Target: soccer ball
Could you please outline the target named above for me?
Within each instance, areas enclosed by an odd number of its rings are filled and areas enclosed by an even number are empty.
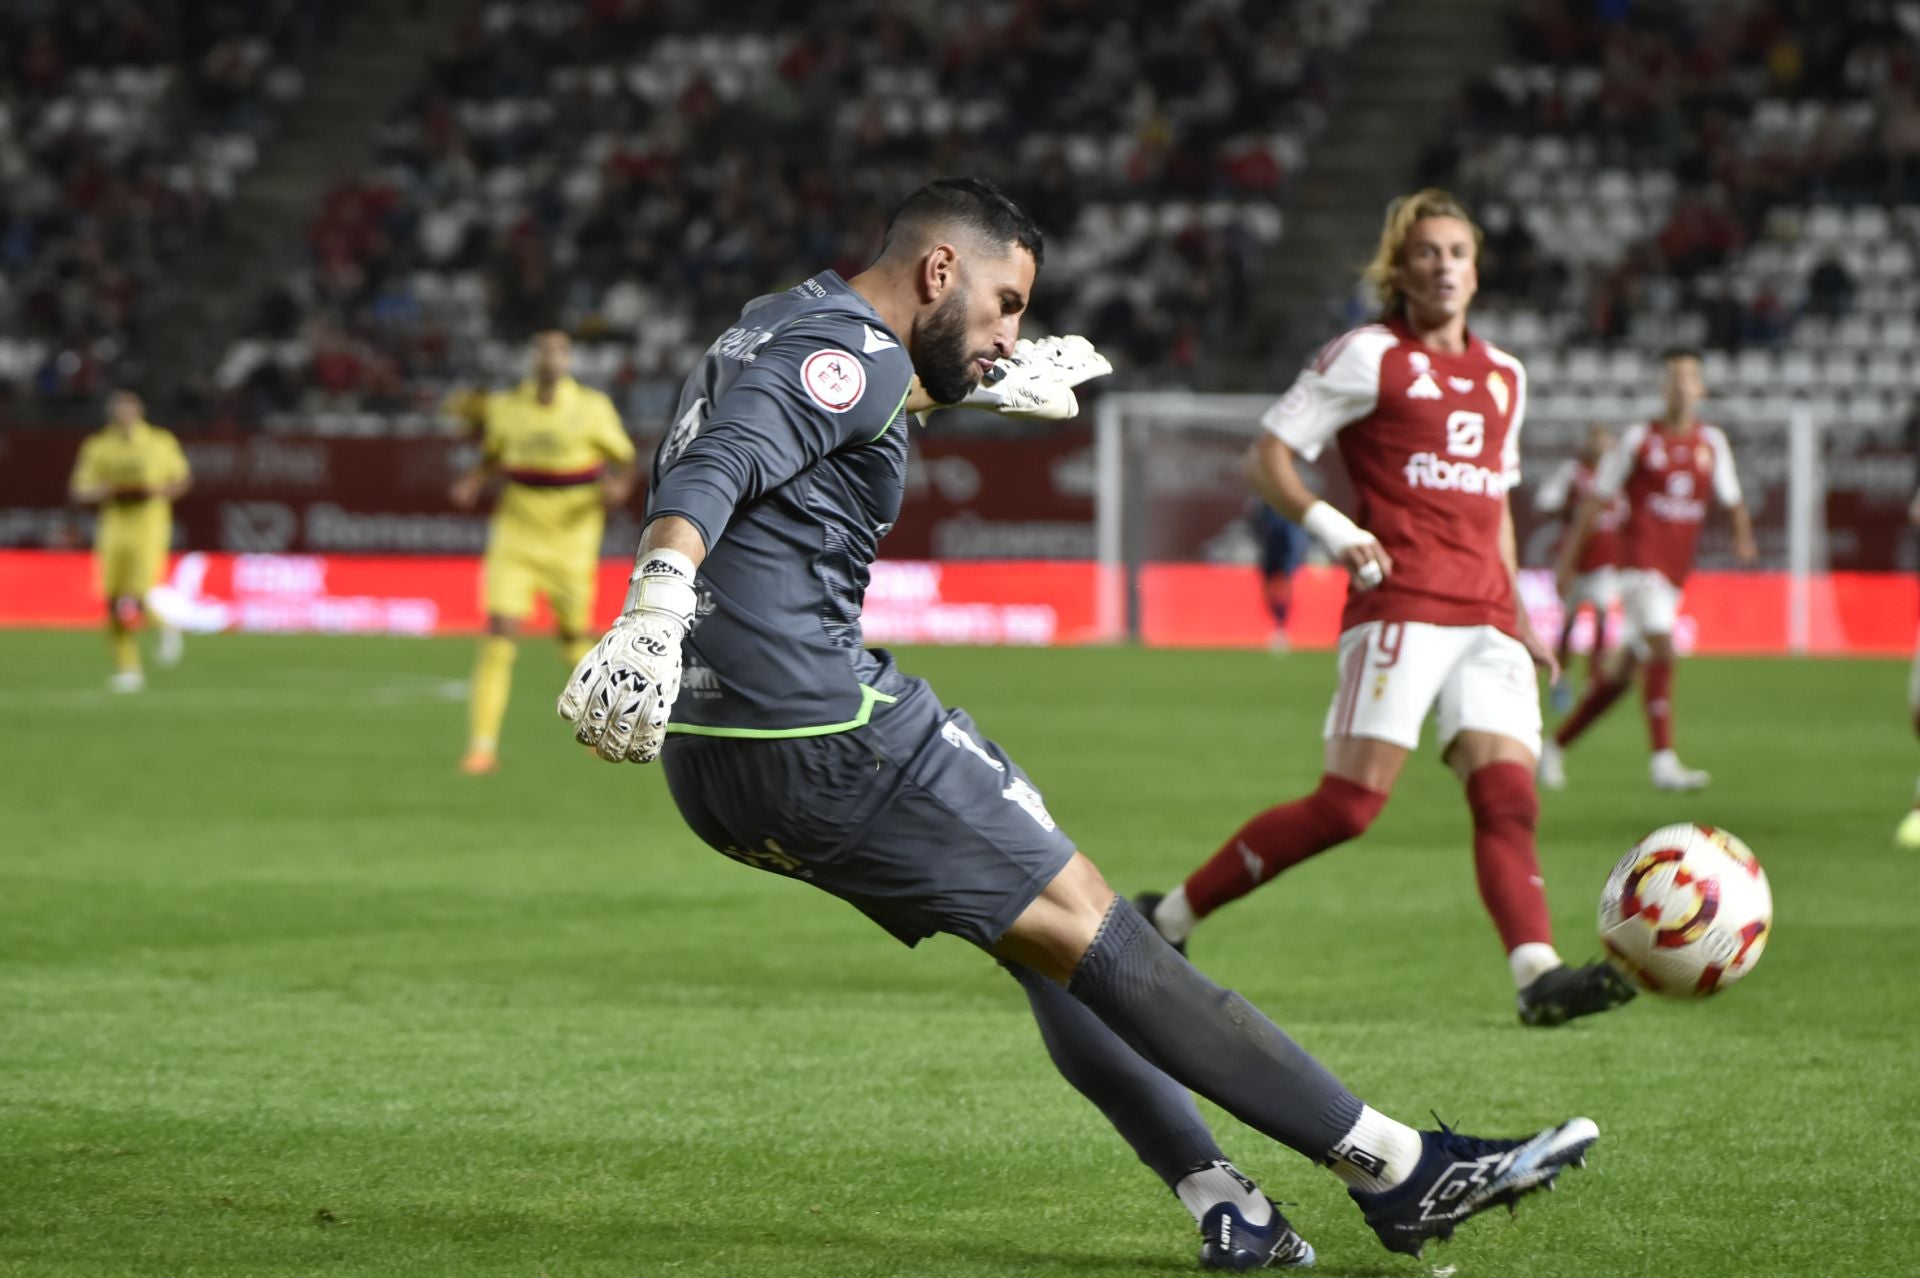
[[[1603,889],[1598,914],[1599,935],[1614,965],[1648,991],[1680,999],[1709,996],[1743,978],[1759,961],[1772,927],[1772,897],[1765,872],[1748,846],[1731,832],[1684,822],[1658,829],[1640,840],[1614,867]]]

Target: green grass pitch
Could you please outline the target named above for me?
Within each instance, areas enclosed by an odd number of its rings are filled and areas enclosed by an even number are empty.
[[[466,642],[209,638],[141,697],[109,699],[96,635],[6,634],[0,650],[0,1275],[64,1275],[881,1276],[1176,1274],[1191,1269],[1198,1241],[1179,1206],[1050,1070],[1014,985],[963,943],[940,939],[911,954],[827,896],[707,852],[678,823],[656,772],[589,760],[551,715],[560,666],[547,644],[522,651],[500,776],[459,778]],[[1906,723],[1901,663],[1692,661],[1676,697],[1682,753],[1717,777],[1703,796],[1660,796],[1647,789],[1638,707],[1627,703],[1570,758],[1573,789],[1545,797],[1543,853],[1563,951],[1594,955],[1593,908],[1604,873],[1633,837],[1674,818],[1725,824],[1753,844],[1773,879],[1778,929],[1747,982],[1705,1005],[1653,1001],[1559,1031],[1522,1030],[1495,938],[1476,899],[1458,786],[1429,756],[1416,761],[1374,832],[1226,911],[1197,938],[1201,966],[1248,994],[1383,1110],[1425,1123],[1429,1109],[1475,1133],[1516,1133],[1583,1112],[1604,1130],[1589,1167],[1519,1211],[1476,1221],[1418,1262],[1381,1251],[1330,1176],[1222,1117],[1223,1146],[1282,1201],[1333,1275],[1886,1274],[1914,1271],[1920,1150],[1920,861],[1889,846],[1920,760]],[[1326,654],[929,650],[904,657],[1026,763],[1061,821],[1125,891],[1170,884],[1253,810],[1310,786],[1334,665]]]

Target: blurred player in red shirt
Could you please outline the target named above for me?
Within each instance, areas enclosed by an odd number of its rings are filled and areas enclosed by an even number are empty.
[[[1562,594],[1563,620],[1555,652],[1558,675],[1550,688],[1554,711],[1565,714],[1573,702],[1569,668],[1572,636],[1581,611],[1590,608],[1593,614],[1594,637],[1588,660],[1589,682],[1597,680],[1603,667],[1608,614],[1618,599],[1617,574],[1621,526],[1628,511],[1624,499],[1616,498],[1602,507],[1576,567],[1576,574]],[[1569,523],[1585,497],[1591,492],[1597,464],[1611,446],[1613,437],[1604,424],[1591,426],[1578,457],[1567,461],[1544,481],[1536,493],[1535,506],[1540,514],[1565,516]]]
[[[1368,280],[1382,303],[1382,318],[1330,342],[1261,420],[1265,431],[1248,456],[1249,477],[1262,499],[1320,540],[1352,574],[1339,648],[1340,682],[1325,723],[1324,773],[1312,794],[1257,814],[1178,887],[1137,902],[1170,941],[1183,946],[1198,921],[1301,861],[1362,834],[1381,810],[1436,706],[1441,756],[1466,787],[1479,889],[1508,955],[1524,1023],[1550,1026],[1626,1002],[1633,990],[1606,965],[1568,968],[1555,950],[1535,845],[1538,806],[1533,775],[1542,733],[1535,663],[1551,669],[1554,660],[1518,605],[1515,538],[1508,493],[1519,478],[1518,440],[1527,394],[1520,361],[1471,334],[1465,320],[1477,286],[1478,229],[1451,195],[1431,188],[1390,204]],[[1297,474],[1295,455],[1311,460],[1335,442],[1355,486],[1357,522],[1314,496]]]
[[[1541,761],[1541,783],[1556,789],[1565,784],[1563,752],[1630,687],[1637,666],[1646,666],[1643,693],[1651,745],[1650,778],[1656,789],[1690,792],[1706,786],[1710,774],[1682,765],[1672,746],[1673,631],[1685,581],[1693,566],[1697,542],[1712,499],[1730,510],[1736,555],[1743,564],[1755,562],[1757,549],[1730,447],[1723,431],[1699,421],[1694,414],[1706,391],[1698,354],[1676,348],[1664,353],[1663,417],[1630,428],[1600,462],[1593,489],[1576,512],[1560,553],[1557,578],[1565,594],[1607,501],[1624,496],[1631,508],[1621,534],[1621,595],[1626,628],[1620,650],[1546,746]]]

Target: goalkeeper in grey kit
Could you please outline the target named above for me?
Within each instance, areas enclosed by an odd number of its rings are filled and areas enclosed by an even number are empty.
[[[996,957],[1023,988],[1054,1062],[1176,1194],[1201,1227],[1203,1267],[1225,1269],[1311,1264],[1314,1250],[1220,1150],[1189,1095],[1195,1092],[1339,1176],[1386,1247],[1411,1254],[1474,1214],[1549,1184],[1598,1137],[1596,1125],[1579,1117],[1519,1140],[1479,1140],[1448,1129],[1419,1132],[1367,1106],[1261,1013],[1190,966],[1114,891],[1054,820],[1033,780],[961,710],[944,707],[928,685],[861,641],[860,609],[872,559],[901,509],[912,409],[976,398],[1019,412],[1072,412],[1072,386],[1107,366],[1077,339],[1015,345],[1043,252],[1039,230],[1001,191],[978,179],[942,179],[909,195],[890,220],[879,258],[851,281],[824,271],[785,293],[753,300],[685,383],[675,421],[655,456],[647,522],[624,614],[573,672],[558,709],[603,759],[662,763],[675,805],[701,840],[745,864],[801,878],[847,901],[908,945],[944,931]]]

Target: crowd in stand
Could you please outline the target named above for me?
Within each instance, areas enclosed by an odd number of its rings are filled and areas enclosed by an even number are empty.
[[[1866,278],[1886,275],[1871,227],[1904,239],[1894,260],[1905,261],[1920,228],[1903,219],[1861,217],[1825,239],[1805,234],[1833,221],[1813,211],[1920,206],[1920,5],[1869,0],[1839,5],[1802,0],[1704,4],[1673,0],[1529,0],[1510,9],[1508,25],[1516,61],[1473,83],[1445,134],[1427,157],[1428,177],[1451,182],[1488,212],[1491,232],[1483,286],[1486,298],[1574,318],[1557,339],[1611,342],[1675,335],[1724,349],[1785,343],[1804,317],[1833,322],[1852,312]],[[1795,251],[1758,254],[1770,242]],[[1908,299],[1895,295],[1889,305],[1911,311]]]
[[[565,5],[515,0],[477,11],[380,138],[378,164],[334,193],[312,224],[307,268],[268,291],[249,337],[230,350],[219,376],[249,416],[432,409],[451,386],[512,376],[526,334],[555,325],[579,334],[581,366],[643,419],[664,406],[693,355],[754,294],[781,288],[823,265],[851,274],[870,256],[891,203],[918,183],[948,172],[988,175],[1016,192],[1049,234],[1048,267],[1032,309],[1036,328],[1088,332],[1132,378],[1191,378],[1214,344],[1244,317],[1261,251],[1279,232],[1277,200],[1323,118],[1339,52],[1360,30],[1369,4],[1343,0],[1196,0],[994,0],[960,19],[948,8],[896,0],[835,5],[832,22],[798,0],[765,0],[719,8],[691,0],[603,0]]]
[[[12,0],[0,5],[0,407],[10,415],[57,416],[65,406],[93,408],[110,379],[138,380],[148,333],[173,291],[192,286],[177,270],[183,258],[217,228],[239,175],[253,164],[277,105],[302,91],[297,63],[346,7],[331,0]]]

